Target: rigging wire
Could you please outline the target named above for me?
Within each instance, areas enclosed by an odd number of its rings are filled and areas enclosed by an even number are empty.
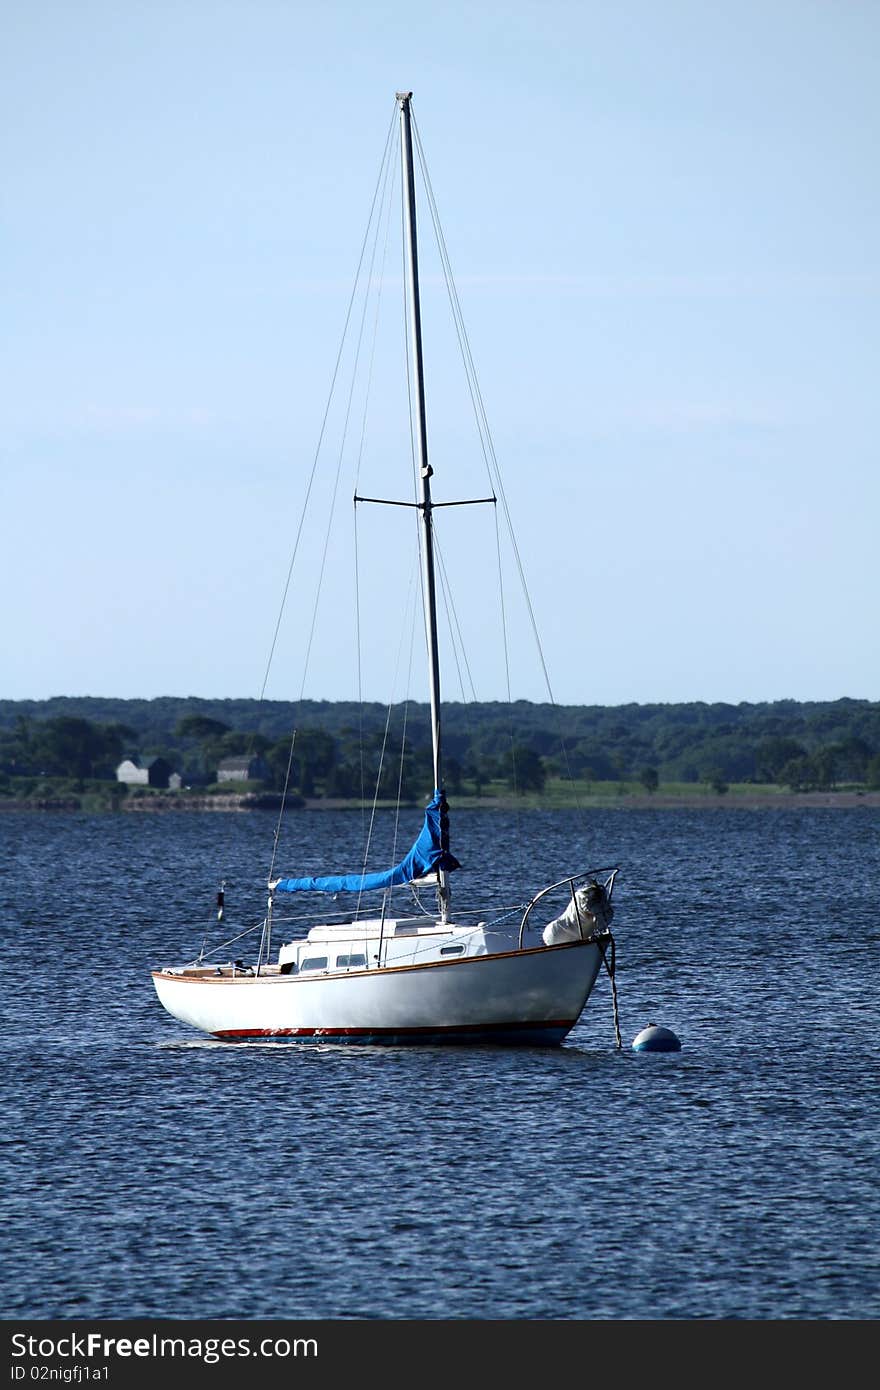
[[[350,384],[339,447],[336,470],[330,508],[326,526],[310,628],[306,649],[300,697],[302,699],[317,622],[319,602],[322,588],[343,461],[350,420],[367,312],[369,287],[372,282],[373,269],[378,242],[379,222],[374,241],[367,286],[356,344]]]
[[[398,686],[405,627],[403,624],[400,632],[392,684],[391,695],[388,706],[379,757],[367,834],[365,840],[361,869],[361,875],[366,874],[378,806],[379,795],[394,706],[394,695]],[[406,605],[407,610],[413,601],[414,582],[411,572]],[[363,890],[359,888],[355,917],[359,914]],[[391,859],[389,867],[392,867],[395,861]],[[411,637],[410,651],[413,646]],[[413,626],[416,619],[413,615]]]
[[[435,556],[450,638],[450,644],[456,669],[463,704],[467,707],[469,701],[476,702],[477,696],[463,635],[442,550],[435,531]],[[466,692],[464,679],[462,673],[463,662],[471,695]]]
[[[379,217],[384,217],[385,227],[381,272],[378,278],[372,340],[355,476],[354,525],[354,560],[356,647],[359,732],[360,799],[362,823],[362,834],[366,835],[366,810],[363,709],[363,677],[360,578],[359,534],[357,498],[365,444],[368,415],[385,270],[387,262],[393,200],[393,181],[391,177],[394,161],[389,156],[385,162],[385,175],[381,204],[386,209]]]
[[[335,362],[328,394],[308,482],[305,499],[298,526],[279,611],[272,639],[260,697],[264,696],[298,552],[330,410],[361,274],[384,167],[388,157],[394,123],[392,115],[379,172],[359,256],[354,282],[348,304],[340,343]]]
[[[264,700],[294,570],[302,538],[335,389],[356,297],[377,200],[388,158],[394,124],[393,115],[387,133],[375,189],[360,251],[354,282],[347,306],[344,324],[318,437],[278,613],[275,624],[258,701],[258,711]],[[289,794],[297,730],[294,726],[291,736],[278,816],[274,830],[267,880],[271,882],[275,873],[282,824]],[[265,936],[259,944],[258,967],[265,947],[268,958],[270,922],[268,913],[264,925]],[[252,735],[250,747],[252,752],[256,735]],[[307,657],[303,677],[303,685],[308,664]],[[207,930],[202,949],[203,956],[207,938]]]
[[[446,242],[414,112],[412,122],[416,148],[433,225],[454,323],[463,359],[473,409],[490,484],[497,493],[503,510],[510,542],[550,704],[556,709],[560,725],[560,744],[579,814],[584,812],[571,771],[567,746],[561,730],[561,710],[554,695],[528,584],[507,498],[473,358]]]
[[[465,369],[465,373],[490,487],[499,494],[506,512],[506,499],[485,410],[444,235],[419,133],[416,127],[416,146],[443,271],[454,324]],[[504,593],[501,545],[496,505],[495,512],[495,530],[499,588],[500,616],[502,635],[506,689],[508,708],[512,709],[508,631]],[[517,772],[514,730],[511,722],[510,732],[511,766],[514,796],[517,790]],[[521,566],[520,575],[530,612],[531,607]],[[507,512],[508,523],[512,544],[517,548],[511,522]],[[552,702],[552,692],[544,665],[545,677]],[[533,630],[540,646],[536,625],[533,618]],[[517,844],[521,846],[521,836],[517,832]],[[519,810],[515,815],[519,824]]]
[[[416,607],[414,604],[410,632],[409,655],[406,684],[407,696],[403,706],[403,724],[401,738],[401,748],[398,775],[398,785],[392,846],[391,863],[396,864],[399,827],[400,809],[402,797],[404,771],[405,763],[407,730],[412,679],[416,621]]]
[[[303,536],[319,462],[353,312],[362,275],[371,229],[375,226],[367,286],[345,419],[345,427],[340,448],[333,494],[305,658],[299,700],[303,696],[317,617],[317,612],[329,541],[330,523],[334,510],[360,352],[363,335],[369,285],[372,278],[381,220],[375,213],[383,206],[388,183],[397,107],[396,102],[387,131],[378,173],[344,322],[295,538],[259,695],[258,708],[263,704],[298,554]],[[275,874],[282,824],[289,795],[297,730],[294,726],[291,736],[278,816],[274,831],[267,879],[271,881]],[[260,959],[268,944],[269,920],[268,915],[265,925],[266,938],[260,943]],[[210,924],[209,919],[201,954],[205,951]],[[256,735],[252,734],[248,756],[252,753]]]
[[[496,549],[500,610],[508,709],[510,713],[510,749],[515,811],[516,837],[516,844],[519,857],[519,868],[522,875],[523,864],[522,849],[524,838],[521,832],[521,818],[516,799],[517,789],[517,768],[510,671],[508,630],[503,579],[503,561],[498,513],[494,508]]]
[[[302,536],[337,380],[359,285],[374,216],[387,173],[396,113],[396,105],[390,121],[352,287],[316,447],[274,631],[259,700],[264,698]],[[293,728],[287,769],[273,841],[268,878],[273,879],[282,823],[289,791],[294,746],[297,730]],[[301,702],[306,681],[329,539],[329,521],[313,609],[311,628],[305,656],[299,698]],[[344,434],[338,461],[331,508],[331,518],[335,503],[344,446]],[[365,307],[358,339],[358,354],[362,335]],[[373,260],[378,232],[378,220],[373,245]],[[351,392],[346,415],[346,428],[351,405]]]
[[[476,689],[471,670],[466,647],[445,560],[435,532],[435,553],[440,581],[440,586],[450,638],[450,645],[455,663],[462,708],[464,725],[469,737],[473,738],[474,728],[470,715],[471,703],[477,703]],[[462,663],[466,674],[470,693],[467,693],[462,672]]]

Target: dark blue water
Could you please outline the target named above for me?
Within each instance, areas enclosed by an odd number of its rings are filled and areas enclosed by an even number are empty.
[[[616,1050],[610,990],[605,974],[562,1049],[359,1049],[317,1045],[226,1045],[203,1040],[164,1013],[154,995],[149,968],[195,954],[211,913],[218,872],[228,874],[229,925],[259,917],[274,822],[264,814],[155,816],[5,815],[0,819],[0,919],[3,947],[3,1178],[0,1216],[8,1259],[2,1316],[40,1318],[866,1319],[880,1314],[880,1048],[878,1038],[880,816],[875,810],[687,811],[460,815],[452,826],[464,884],[495,842],[514,856],[505,887],[540,884],[579,867],[621,863],[614,924],[623,1050]],[[356,815],[301,813],[298,834],[331,838],[342,856],[357,839]],[[650,1020],[673,1028],[684,1044],[679,1055],[638,1055],[628,1044]]]

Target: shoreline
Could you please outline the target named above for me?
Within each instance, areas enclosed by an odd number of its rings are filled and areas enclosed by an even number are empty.
[[[724,793],[700,792],[676,794],[652,793],[588,794],[564,803],[535,796],[466,798],[453,802],[457,814],[475,810],[512,812],[598,810],[617,811],[640,810],[706,810],[872,809],[880,807],[880,790],[832,791],[799,792],[777,791],[758,792],[730,791]],[[179,797],[158,795],[83,805],[79,798],[14,799],[0,797],[0,812],[73,812],[87,814],[183,814],[195,812],[242,813],[257,811],[278,812],[281,800],[265,794],[235,794]],[[287,805],[290,812],[361,811],[360,801],[336,798],[314,798]],[[420,801],[407,804],[421,810]]]

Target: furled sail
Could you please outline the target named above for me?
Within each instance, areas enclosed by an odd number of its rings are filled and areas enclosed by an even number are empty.
[[[274,891],[336,893],[341,891],[360,892],[407,884],[433,871],[442,870],[451,871],[461,867],[449,850],[448,805],[442,792],[436,790],[426,809],[424,822],[419,835],[405,858],[392,868],[384,871],[315,877],[281,878],[273,884]]]

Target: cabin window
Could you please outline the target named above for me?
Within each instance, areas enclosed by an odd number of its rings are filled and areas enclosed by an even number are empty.
[[[441,947],[440,952],[441,956],[446,956],[462,954],[465,949],[464,945],[456,945]]]
[[[364,954],[350,954],[337,956],[336,963],[337,968],[362,968],[366,966],[366,958]]]
[[[305,958],[300,965],[300,971],[326,969],[328,964],[328,960],[327,956]]]

